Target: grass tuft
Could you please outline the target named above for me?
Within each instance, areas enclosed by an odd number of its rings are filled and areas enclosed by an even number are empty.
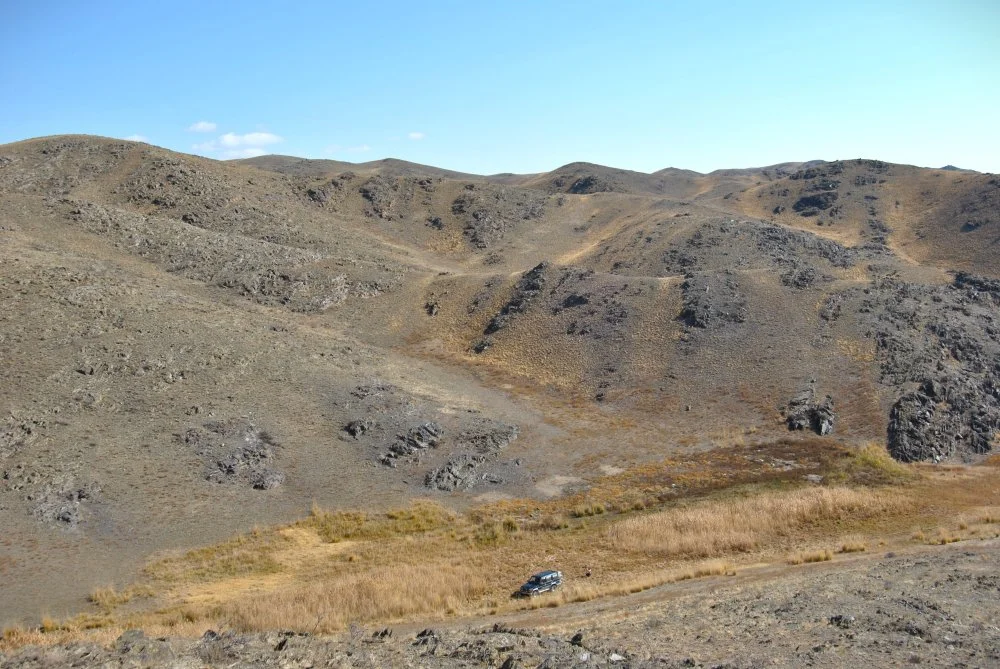
[[[869,443],[861,448],[851,451],[841,466],[841,471],[835,473],[831,476],[834,480],[839,479],[862,485],[891,485],[904,483],[916,479],[919,475],[913,467],[894,460],[884,447],[875,443]]]
[[[828,549],[804,552],[800,552],[792,555],[787,558],[787,563],[793,565],[798,565],[806,563],[815,563],[833,560],[833,552]]]
[[[853,536],[843,539],[841,542],[840,553],[850,553],[865,552],[867,549],[867,541],[862,537]]]

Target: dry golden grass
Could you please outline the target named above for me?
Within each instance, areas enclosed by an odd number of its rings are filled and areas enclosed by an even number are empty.
[[[882,445],[869,443],[864,446],[853,451],[850,456],[842,461],[838,469],[830,475],[835,480],[846,480],[865,485],[887,485],[904,483],[919,478],[919,473],[914,467],[903,464],[893,459]]]
[[[121,591],[116,590],[113,586],[104,587],[95,589],[88,597],[88,601],[102,609],[110,610],[116,607],[127,603],[137,598],[154,596],[155,592],[149,585],[134,585]]]
[[[468,607],[486,592],[484,575],[467,568],[440,564],[400,565],[375,568],[365,573],[334,580],[305,583],[277,591],[240,599],[200,613],[223,621],[237,630],[293,629],[326,632],[343,629],[347,624],[399,619],[407,616],[440,614]]]
[[[426,533],[454,524],[456,517],[455,513],[446,509],[438,503],[430,500],[416,500],[407,508],[394,510],[379,514],[356,511],[326,511],[314,505],[309,518],[299,522],[295,526],[313,529],[324,541],[332,543],[344,540],[373,540],[383,538]]]
[[[786,562],[791,565],[798,565],[806,563],[815,563],[833,560],[833,552],[828,549],[820,550],[801,552],[795,553],[787,558]]]
[[[938,528],[936,535],[929,540],[929,543],[936,545],[944,545],[961,541],[962,537],[951,532],[945,528]]]
[[[1000,507],[990,507],[978,510],[976,514],[976,522],[983,524],[996,524],[1000,523]]]
[[[894,492],[840,487],[815,487],[788,491],[771,491],[751,496],[722,500],[708,504],[672,509],[620,521],[608,529],[608,537],[615,546],[628,551],[636,551],[667,557],[703,557],[753,551],[783,537],[787,537],[815,525],[872,519],[903,513],[911,506],[905,496]]]
[[[1000,471],[993,467],[928,468],[925,476],[885,460],[884,449],[873,446],[858,450],[834,448],[812,452],[827,480],[844,481],[833,485],[803,485],[800,476],[817,470],[802,467],[790,477],[755,467],[759,452],[710,453],[644,466],[602,479],[585,494],[544,501],[504,500],[458,514],[432,502],[416,501],[407,508],[382,513],[314,510],[310,516],[287,527],[258,530],[220,544],[168,557],[148,566],[140,583],[124,590],[100,589],[92,597],[100,612],[61,622],[48,620],[45,630],[10,630],[0,647],[105,636],[132,625],[171,634],[199,633],[210,627],[259,630],[335,631],[355,622],[384,622],[506,612],[522,608],[550,607],[602,597],[624,595],[679,581],[734,573],[740,563],[830,560],[834,552],[814,548],[832,544],[847,552],[904,542],[911,528],[968,527],[940,536],[968,538],[987,535],[1000,517]],[[566,586],[556,593],[524,602],[509,599],[511,592],[530,572],[559,567],[566,575]],[[776,459],[790,459],[802,445],[778,444],[770,451]],[[135,599],[155,591],[156,598],[145,602]],[[599,505],[604,512],[574,512]],[[926,544],[926,536],[920,531],[912,537]],[[876,481],[893,481],[891,486],[874,486]]]
[[[182,582],[203,581],[242,575],[278,573],[283,567],[273,556],[287,542],[283,536],[274,529],[265,531],[256,530],[246,535],[241,535],[219,544],[189,551],[180,555],[159,560],[147,566],[144,570],[145,576],[156,581],[169,582]]]
[[[856,536],[851,536],[843,539],[840,543],[839,553],[850,553],[863,552],[867,550],[867,543],[864,537]]]

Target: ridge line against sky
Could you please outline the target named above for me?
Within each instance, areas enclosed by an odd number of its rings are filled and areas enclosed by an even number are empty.
[[[175,150],[224,159],[272,153],[360,162],[390,157],[476,174],[544,172],[578,160],[649,173],[671,166],[702,172],[814,159],[876,158],[899,163],[1000,172],[1000,136],[994,120],[1000,100],[1000,3],[990,0],[841,2],[832,6],[776,0],[765,5],[743,2],[678,3],[512,2],[499,6],[472,6],[460,2],[382,3],[373,8],[345,2],[301,2],[294,7],[256,0],[235,7],[179,0],[168,7],[120,2],[44,2],[9,4],[0,23],[0,83],[7,103],[0,108],[0,143],[53,134],[85,133],[146,141]]]

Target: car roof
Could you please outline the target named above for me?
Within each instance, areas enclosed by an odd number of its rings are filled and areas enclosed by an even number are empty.
[[[535,573],[535,577],[540,577],[538,578],[545,577],[555,575],[557,575],[559,572],[552,570],[546,570],[548,571],[543,571],[536,574]]]

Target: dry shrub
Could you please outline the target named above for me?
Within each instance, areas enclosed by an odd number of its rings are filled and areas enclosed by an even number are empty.
[[[813,563],[833,560],[833,553],[828,549],[814,551],[804,552],[797,553],[788,557],[787,562],[792,565],[799,565],[805,563]]]
[[[977,522],[983,524],[995,524],[1000,523],[1000,507],[987,507],[977,511],[976,516]]]
[[[116,607],[127,603],[137,598],[154,596],[154,591],[148,586],[133,585],[121,591],[116,590],[113,586],[98,588],[92,591],[88,597],[88,601],[105,610],[110,610]]]
[[[851,452],[843,465],[843,472],[840,477],[848,479],[852,482],[867,485],[886,485],[903,483],[915,479],[918,475],[913,468],[893,459],[884,447],[875,443],[869,443],[864,446]]]
[[[951,534],[946,528],[939,528],[935,537],[932,537],[929,541],[930,544],[935,545],[944,545],[960,541],[961,537]]]
[[[259,631],[275,629],[328,632],[342,629],[351,622],[384,621],[411,615],[434,614],[467,606],[488,590],[483,577],[472,569],[441,565],[397,565],[379,567],[361,574],[351,574],[246,598],[226,604],[209,613],[223,622],[241,631]]]
[[[839,487],[811,487],[787,492],[770,492],[742,498],[705,501],[688,507],[671,509],[647,515],[629,518],[615,523],[607,532],[608,538],[617,548],[663,556],[685,556],[704,557],[736,552],[748,552],[781,537],[787,537],[814,524],[865,520],[899,513],[909,508],[904,497],[893,492]]]
[[[347,539],[356,540],[367,540],[426,533],[452,525],[456,519],[455,514],[439,504],[428,500],[416,500],[408,507],[389,511],[385,513],[370,513],[359,511],[325,511],[314,504],[310,517],[300,522],[297,526],[313,529],[322,540],[332,543]]]
[[[844,553],[850,553],[863,552],[867,550],[867,543],[863,537],[849,537],[842,540],[839,552]]]
[[[569,523],[564,516],[557,514],[548,514],[538,523],[538,528],[545,530],[560,530],[569,528]]]

